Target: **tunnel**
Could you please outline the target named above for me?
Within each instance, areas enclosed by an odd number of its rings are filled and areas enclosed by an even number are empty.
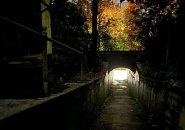
[[[127,68],[123,68],[119,67],[120,68],[116,68],[112,70],[109,72],[110,78],[112,82],[111,85],[112,83],[113,87],[118,85],[119,87],[123,87],[121,86],[126,87],[127,86],[128,78],[129,71],[131,71],[131,70]]]
[[[110,94],[105,101],[105,102],[96,119],[92,124],[90,130],[126,130],[126,129],[130,130],[137,129],[137,130],[142,129],[151,129],[151,128],[147,126],[143,119],[141,117],[143,114],[140,109],[138,105],[138,103],[135,99],[131,97],[130,92],[129,83],[130,77],[134,77],[133,76],[138,78],[138,71],[134,72],[132,71],[128,68],[121,67],[117,67],[109,71],[110,90]]]

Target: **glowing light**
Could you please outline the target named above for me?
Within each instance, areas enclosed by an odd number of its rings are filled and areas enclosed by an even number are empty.
[[[123,69],[115,69],[113,72],[113,80],[123,80],[127,79],[127,70]]]
[[[127,88],[127,86],[120,86],[120,88]]]

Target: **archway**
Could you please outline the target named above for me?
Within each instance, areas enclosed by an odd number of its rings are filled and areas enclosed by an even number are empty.
[[[127,88],[128,84],[129,77],[134,74],[136,73],[132,71],[128,68],[120,67],[116,67],[118,68],[115,68],[109,71],[109,78],[111,87]]]

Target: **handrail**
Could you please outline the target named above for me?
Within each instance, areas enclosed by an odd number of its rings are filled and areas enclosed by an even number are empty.
[[[68,49],[77,53],[81,55],[84,54],[82,52],[71,47],[62,43],[61,42],[54,39],[50,38],[35,30],[25,26],[12,20],[2,16],[0,16],[0,19],[4,20],[8,22],[18,26],[26,30],[38,35],[38,36],[46,38],[47,41],[48,39],[48,41],[56,43],[62,46],[67,48]]]

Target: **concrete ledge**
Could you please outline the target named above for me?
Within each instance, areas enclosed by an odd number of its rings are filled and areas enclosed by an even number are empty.
[[[26,129],[24,125],[29,126],[29,128],[37,129],[40,128],[53,128],[51,129],[59,128],[67,130],[73,130],[71,129],[77,130],[83,129],[83,127],[87,127],[88,124],[96,110],[104,101],[104,100],[108,94],[108,87],[105,82],[105,77],[90,81],[86,83],[71,83],[70,87],[64,90],[63,92],[46,97],[42,98],[32,99],[6,99],[0,100],[0,130],[11,128]]]
[[[0,102],[0,121],[4,119],[26,110],[41,104],[56,98],[62,96],[75,90],[81,87],[87,85],[85,84],[90,84],[88,83],[74,83],[76,84],[71,84],[70,86],[60,93],[49,95],[51,96],[41,98],[31,99],[1,99]],[[93,82],[92,80],[91,82]]]

